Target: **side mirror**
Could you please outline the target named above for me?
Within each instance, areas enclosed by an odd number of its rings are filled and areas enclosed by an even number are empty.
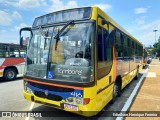
[[[20,46],[23,46],[23,37],[20,37]]]
[[[109,22],[103,19],[102,20],[102,25],[109,24]]]
[[[113,30],[111,33],[111,37],[112,41],[111,39],[111,45],[114,45],[115,44],[116,34],[116,30]]]
[[[109,45],[112,46],[115,44],[115,40],[116,30],[112,30],[107,39],[109,40],[107,40]]]
[[[21,28],[19,32],[20,36],[20,45],[22,48],[25,44],[25,46],[28,45],[29,39],[29,38],[33,36],[33,35],[31,27],[24,27],[26,28]],[[24,34],[22,36],[22,32],[25,31],[25,33],[26,33],[27,30],[29,33],[29,34]],[[26,35],[27,35],[27,36],[26,37]],[[26,39],[23,39],[24,38]]]

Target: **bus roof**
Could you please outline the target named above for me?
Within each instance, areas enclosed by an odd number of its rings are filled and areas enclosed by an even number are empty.
[[[45,25],[55,24],[69,21],[74,20],[83,20],[90,19],[91,17],[92,7],[80,7],[78,8],[66,9],[58,11],[57,11],[43,15],[35,18],[35,19],[33,23],[32,27],[37,27]]]
[[[40,16],[35,18],[35,21],[34,20],[33,27],[36,21],[38,23],[36,20],[36,19],[43,18],[41,17],[45,16],[55,13],[68,10],[71,10],[85,8],[94,8],[100,11],[108,21],[118,28],[118,29],[131,38],[143,46],[143,44],[134,37],[127,31],[117,23],[110,17],[106,14],[108,13],[106,13],[97,6],[87,6],[83,7],[78,7],[67,9],[60,10],[54,11],[50,13],[43,15]]]
[[[96,8],[101,12],[101,14],[102,12],[105,17],[106,19],[107,17],[107,21],[108,19],[110,23],[111,23],[124,33],[128,36],[130,37],[143,46],[143,44],[134,37],[127,31],[117,23],[110,17],[106,14],[108,13],[106,13],[97,6],[93,6],[91,7]]]

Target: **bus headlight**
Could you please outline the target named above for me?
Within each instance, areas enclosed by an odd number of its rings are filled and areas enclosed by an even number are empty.
[[[28,84],[28,82],[25,82],[24,85],[24,89],[27,93],[32,94],[34,92],[27,86]]]
[[[25,90],[27,93],[32,94],[33,92],[30,88],[26,86],[26,90]]]
[[[83,104],[83,98],[76,98],[75,101],[76,99],[76,104]]]
[[[74,102],[73,97],[70,97],[66,98],[66,101],[69,102],[73,102],[73,100]]]
[[[70,97],[68,97],[67,99],[66,97],[66,102],[67,102],[75,104],[83,104],[83,98]]]

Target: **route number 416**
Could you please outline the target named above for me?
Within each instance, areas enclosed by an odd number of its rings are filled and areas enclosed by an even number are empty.
[[[70,94],[75,97],[81,97],[82,99],[82,94],[81,93],[73,92]]]

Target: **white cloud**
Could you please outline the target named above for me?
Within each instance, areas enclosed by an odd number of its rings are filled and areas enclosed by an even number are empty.
[[[7,30],[0,30],[1,33],[3,33],[7,32]]]
[[[20,1],[16,4],[18,7],[22,7],[23,9],[23,7],[28,8],[32,8],[39,7],[47,4],[45,2],[44,0],[18,0]]]
[[[0,25],[5,25],[3,26],[10,25],[12,22],[12,17],[11,19],[10,14],[4,11],[0,11]],[[7,19],[6,20],[6,18],[7,18]]]
[[[27,8],[34,8],[42,6],[47,5],[46,1],[44,0],[11,0],[13,1],[9,0],[4,0],[0,2],[1,4],[8,5],[15,7],[24,8],[24,9]]]
[[[155,41],[156,43],[160,35],[158,31],[156,34],[156,41],[155,38],[155,32],[154,34],[153,30],[149,31],[146,31],[138,36],[138,37],[142,42],[145,46],[147,46],[155,44]]]
[[[145,20],[146,16],[142,16],[138,18],[134,21],[139,25],[141,25],[145,24]]]
[[[0,10],[0,25],[5,26],[11,25],[13,21],[20,20],[22,19],[21,15],[16,11],[11,12],[13,13],[7,12]]]
[[[145,18],[146,20],[146,16],[142,16],[140,17],[135,19],[135,20],[136,21],[132,22],[138,24],[135,26],[138,26],[138,29],[135,30],[144,30],[149,31],[155,29],[159,29],[160,31],[160,20],[156,20],[149,23],[146,23]]]
[[[19,31],[21,28],[29,26],[27,24],[23,23],[22,22],[19,26],[15,26],[13,31]]]
[[[130,31],[132,34],[133,35],[139,40],[146,46],[153,45],[155,42],[155,32],[152,31],[156,29],[157,30],[158,30],[156,33],[156,41],[157,41],[160,35],[160,20],[158,20],[148,23],[146,23],[144,18],[146,17],[142,17],[141,16],[141,20],[142,18],[144,19],[140,22],[139,20],[140,18],[135,20],[137,20],[137,23],[132,27],[127,29],[131,29],[131,31]],[[143,21],[145,22],[142,22]]]
[[[12,18],[16,20],[21,20],[22,18],[22,16],[16,11],[14,11],[12,15]]]
[[[94,6],[97,6],[103,10],[105,11],[111,8],[112,6],[108,4],[97,4]]]
[[[160,20],[155,20],[157,21],[154,21],[150,23],[141,25],[140,28],[142,30],[151,30],[152,31],[154,29],[160,29]]]
[[[135,8],[134,12],[135,14],[139,14],[146,13],[148,10],[148,8]]]
[[[66,4],[68,5],[64,8],[69,8],[78,7],[77,3],[75,2],[77,1],[70,1]]]
[[[79,7],[79,6],[76,1],[72,0],[68,2],[66,2],[66,3],[61,0],[51,0],[52,4],[50,8],[48,9],[47,13],[48,11],[51,12],[64,9],[70,8],[74,8]],[[96,4],[93,6],[98,6],[99,7],[103,10],[105,11],[106,10],[110,9],[112,6],[108,4]]]
[[[51,0],[52,2],[52,4],[48,10],[50,12],[51,12],[55,11],[69,8],[72,8],[75,7],[73,8],[78,7],[78,5],[76,1],[70,1],[66,3],[64,3],[60,0]]]

